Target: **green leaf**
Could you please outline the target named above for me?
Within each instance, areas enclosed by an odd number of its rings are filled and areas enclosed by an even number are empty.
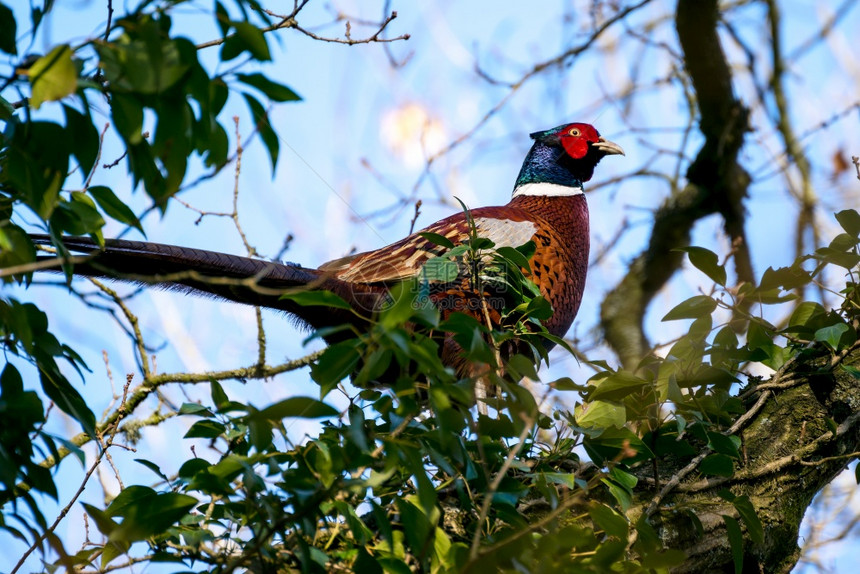
[[[134,459],[134,461],[145,466],[151,470],[159,476],[165,483],[170,484],[170,479],[163,473],[158,465],[148,460],[144,459]]]
[[[596,464],[601,465],[608,461],[617,460],[628,465],[654,457],[654,454],[642,439],[625,427],[617,428],[611,427],[604,429],[599,433],[584,438],[583,445],[589,455]],[[620,479],[617,481],[623,485],[625,481]]]
[[[860,264],[860,255],[853,252],[844,252],[828,247],[823,247],[816,250],[814,257],[822,261],[840,266],[850,270]]]
[[[860,242],[857,238],[847,233],[840,233],[832,239],[828,247],[834,250],[843,252],[851,250]]]
[[[548,300],[541,296],[536,296],[528,302],[524,311],[524,315],[527,317],[535,318],[542,321],[550,318],[553,313],[552,307]]]
[[[496,252],[506,260],[520,268],[528,270],[530,267],[529,259],[523,255],[520,251],[515,248],[507,246],[497,247]]]
[[[789,320],[789,326],[808,325],[812,320],[827,314],[824,307],[817,302],[805,301],[798,305],[792,314]]]
[[[617,466],[610,469],[610,477],[617,483],[630,492],[635,488],[639,480],[636,476],[622,470]]]
[[[0,223],[0,268],[9,267],[35,261],[36,257],[36,253],[33,244],[28,235],[23,229],[7,221],[4,225]]]
[[[840,365],[843,371],[844,371],[851,375],[854,379],[860,380],[860,368],[849,365],[843,364]]]
[[[367,550],[363,546],[359,546],[357,550],[357,556],[351,568],[352,572],[360,572],[370,574],[384,574],[391,571],[382,567],[377,559],[369,554]],[[326,561],[320,566],[324,567],[328,565]],[[351,530],[355,533],[355,531],[351,526]],[[364,544],[363,541],[358,544]]]
[[[459,275],[460,271],[459,264],[443,256],[441,257],[432,257],[425,262],[421,269],[420,280],[432,283],[449,283],[455,281]]]
[[[835,217],[844,230],[855,238],[860,238],[860,215],[855,209],[850,209],[841,211],[835,214]]]
[[[717,453],[707,456],[699,465],[699,471],[704,475],[730,477],[734,475],[734,465],[732,459],[724,454]]]
[[[77,88],[77,72],[72,59],[72,51],[69,45],[63,44],[55,47],[46,55],[40,58],[32,65],[28,71],[32,88],[30,103],[36,110],[46,101],[54,101],[59,100],[75,92]]]
[[[388,329],[396,328],[402,326],[414,313],[416,309],[416,297],[419,292],[416,280],[410,281],[403,281],[390,287],[388,294],[388,298],[379,317],[379,322],[382,327]]]
[[[508,416],[502,414],[495,417],[490,417],[483,415],[479,415],[478,420],[478,432],[481,436],[485,436],[497,440],[518,435],[511,420]]]
[[[626,542],[628,534],[629,524],[626,518],[607,506],[599,503],[593,503],[589,510],[589,514],[597,526],[602,529],[609,536],[613,536]]]
[[[0,2],[0,50],[11,55],[17,55],[17,47],[16,43],[17,37],[17,26],[14,14],[10,8],[4,4]]]
[[[296,101],[300,101],[301,97],[296,94],[292,89],[282,84],[273,81],[260,73],[252,74],[237,74],[237,78],[242,82],[258,90],[267,96],[270,100],[278,102]]]
[[[189,479],[194,477],[197,473],[209,468],[211,466],[209,462],[202,458],[193,458],[184,462],[180,467],[177,473],[178,478]]]
[[[577,384],[569,377],[563,377],[549,383],[550,387],[557,391],[568,391],[585,392],[589,390],[588,386]]]
[[[369,540],[373,538],[373,533],[366,525],[358,515],[352,505],[344,501],[338,500],[334,502],[334,506],[345,520],[347,525],[358,543],[363,546]]]
[[[786,291],[795,289],[809,283],[812,279],[811,275],[800,266],[793,266],[774,269],[770,267],[765,271],[755,292],[767,291],[779,287]]]
[[[82,466],[82,468],[85,468],[86,462],[86,455],[82,449],[78,445],[67,439],[59,436],[55,436],[54,439],[65,447],[70,453],[78,459]],[[39,400],[38,405],[41,410],[41,403]],[[37,400],[37,397],[33,397]]]
[[[739,437],[728,436],[718,432],[708,432],[707,436],[709,440],[708,446],[718,453],[723,454],[736,459],[740,459],[738,448],[740,441]]]
[[[141,222],[130,208],[116,196],[110,188],[103,186],[91,186],[86,190],[95,200],[101,209],[110,217],[120,222],[135,228],[145,235]]]
[[[143,107],[137,98],[125,94],[113,93],[111,100],[111,116],[115,127],[127,144],[132,145],[140,143],[143,139],[142,133],[143,113]],[[142,174],[136,174],[136,181],[142,177]]]
[[[135,505],[146,502],[157,497],[158,493],[150,487],[139,485],[131,485],[120,492],[113,500],[105,510],[106,516],[113,517],[122,517],[126,516],[132,512]]]
[[[435,529],[433,524],[419,506],[405,499],[398,498],[395,503],[400,515],[404,533],[408,544],[416,555],[419,555],[427,543],[431,540]]]
[[[82,175],[85,179],[90,173],[95,163],[99,149],[99,134],[94,125],[91,118],[79,112],[70,106],[64,104],[63,108],[66,118],[66,132],[74,143],[70,149],[81,168]]]
[[[711,315],[705,315],[694,320],[689,329],[689,339],[691,344],[697,344],[704,341],[711,333],[713,329],[713,320]]]
[[[61,203],[58,210],[53,216],[57,216],[61,211],[64,212],[68,209],[76,227],[80,232],[75,234],[92,233],[100,233],[101,229],[105,224],[104,219],[98,211],[95,204],[91,198],[84,193],[75,191],[71,193],[71,200],[67,203]],[[101,237],[98,242],[102,244]]]
[[[679,566],[687,559],[687,555],[684,551],[677,549],[664,549],[657,552],[651,552],[642,557],[642,566],[649,572],[664,572],[671,571],[675,566]]]
[[[353,372],[360,359],[360,354],[355,348],[353,341],[348,340],[330,346],[325,350],[316,363],[311,366],[311,376],[320,386],[321,397],[325,397],[342,380]]]
[[[577,425],[587,428],[605,428],[614,427],[621,428],[626,422],[626,410],[624,405],[599,400],[586,403],[582,405],[577,405],[574,412]]]
[[[243,94],[244,97],[251,111],[254,124],[268,152],[272,166],[272,173],[274,174],[277,164],[279,153],[279,142],[278,137],[271,125],[266,109],[259,101],[249,94]]]
[[[331,406],[321,401],[308,397],[291,397],[263,409],[249,416],[249,418],[259,418],[277,421],[287,418],[323,418],[338,416],[338,411]]]
[[[110,518],[107,513],[93,506],[86,503],[81,503],[87,513],[93,520],[101,533],[108,536],[114,533],[120,526]],[[107,540],[102,553],[101,562],[102,567],[106,565],[115,558],[127,552],[131,543],[125,542]]]
[[[470,246],[467,244],[460,244],[449,250],[450,251],[445,252],[444,256],[450,259],[454,259],[462,256],[466,254],[470,253]]]
[[[710,250],[701,247],[691,246],[675,249],[674,251],[686,252],[692,265],[707,275],[712,280],[719,285],[724,286],[726,282],[726,272],[725,267],[719,264],[718,256]]]
[[[80,423],[84,431],[92,437],[95,436],[95,417],[82,397],[78,392],[59,371],[54,364],[52,369],[40,365],[40,377],[42,388],[50,399],[62,410],[71,416]]]
[[[620,371],[613,373],[596,383],[596,388],[589,395],[589,401],[599,400],[618,401],[635,392],[639,391],[649,383],[641,378],[634,375],[628,371]]]
[[[243,50],[247,50],[253,58],[259,61],[269,61],[271,58],[267,42],[262,31],[259,28],[248,22],[239,21],[235,21],[231,23],[236,32],[236,37],[240,39]]]
[[[515,354],[508,359],[507,366],[508,371],[518,379],[526,377],[532,380],[539,380],[539,376],[537,370],[534,360],[521,354]]]
[[[216,21],[219,27],[220,33],[222,38],[226,37],[231,27],[231,23],[228,12],[221,2],[216,0]]]
[[[285,294],[280,297],[281,300],[291,300],[302,306],[321,306],[340,309],[351,310],[351,306],[341,297],[329,291],[321,290],[303,290]]]
[[[394,352],[390,349],[385,348],[376,349],[365,359],[360,371],[353,381],[354,386],[361,387],[371,382],[376,380],[384,374],[394,357]]]
[[[214,378],[209,378],[211,396],[213,403],[219,411],[229,408],[231,403],[221,384]]]
[[[180,81],[197,62],[195,46],[185,38],[170,39],[165,37],[167,31],[160,27],[160,23],[150,19],[139,21],[132,34],[124,34],[122,42],[97,43],[95,47],[99,54],[101,67],[110,84],[112,93],[138,94],[149,95],[163,94]]]
[[[132,542],[145,539],[157,534],[161,534],[187,514],[198,502],[194,497],[183,494],[170,492],[150,496],[142,496],[130,501],[119,510],[124,519],[120,526],[113,531],[108,538],[112,541],[123,542]]]
[[[102,569],[114,559],[127,553],[131,543],[125,542],[112,541],[108,540],[104,547],[101,559]]]
[[[94,521],[98,529],[101,533],[109,536],[119,525],[111,519],[109,514],[93,506],[83,502],[82,505],[86,511]]]
[[[14,116],[15,109],[10,102],[1,96],[0,97],[0,121],[8,121]]]
[[[830,347],[834,350],[839,350],[839,342],[843,334],[849,331],[850,327],[844,323],[836,323],[836,324],[824,327],[817,330],[814,335],[814,340],[826,343]]]
[[[179,413],[180,415],[189,414],[196,414],[202,416],[212,416],[215,414],[206,407],[200,404],[196,403],[183,403],[180,408]]]
[[[543,472],[538,474],[543,477],[547,480],[547,481],[564,486],[572,490],[576,488],[576,475],[572,473]]]
[[[589,561],[595,568],[593,571],[602,572],[612,572],[614,564],[620,564],[626,562],[625,557],[627,541],[620,538],[619,540],[603,540],[597,547]]]
[[[4,149],[2,171],[4,188],[11,183],[23,196],[24,201],[43,219],[48,219],[56,207],[60,191],[69,169],[69,142],[65,129],[55,122],[31,121],[25,125],[15,129],[7,130],[7,136],[11,130],[12,138]]]
[[[703,295],[697,295],[686,300],[675,307],[661,319],[664,321],[668,321],[691,318],[695,319],[706,315],[710,315],[715,310],[717,303],[713,298]]]
[[[750,538],[755,544],[762,544],[764,540],[762,524],[754,508],[750,499],[747,495],[742,495],[736,497],[732,502],[743,520]]]
[[[274,425],[271,421],[259,418],[253,418],[247,420],[250,442],[258,452],[265,452],[272,444],[272,434]]]
[[[195,422],[185,434],[183,438],[216,438],[223,435],[227,429],[223,424],[213,420],[204,419]]]
[[[446,237],[442,235],[437,233],[424,231],[425,232],[419,232],[416,234],[436,245],[449,249],[453,249],[456,245]]]
[[[638,480],[632,475],[621,470],[615,466],[610,472],[610,478],[606,478],[600,479],[604,484],[618,503],[618,504],[625,514],[632,504],[633,490]]]
[[[750,322],[749,329],[747,335],[747,348],[751,351],[755,351],[754,359],[766,365],[775,370],[780,368],[788,358],[788,350],[774,343],[774,338],[775,334],[773,326],[760,319],[757,319]]]
[[[631,494],[620,486],[605,478],[601,479],[601,481],[608,489],[613,497],[616,501],[623,512],[627,512],[632,503],[632,498]]]
[[[727,534],[729,541],[734,564],[734,568],[735,574],[742,574],[743,568],[743,538],[741,529],[736,519],[727,515],[722,515],[726,525]]]

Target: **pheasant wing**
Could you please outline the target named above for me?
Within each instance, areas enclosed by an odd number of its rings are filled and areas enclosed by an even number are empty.
[[[339,279],[353,283],[392,283],[408,279],[419,274],[423,265],[430,259],[444,254],[448,250],[420,234],[427,232],[441,235],[456,245],[470,238],[469,224],[463,213],[451,216],[397,242],[377,250],[363,253],[330,262],[319,268],[324,271],[330,272]],[[532,239],[539,227],[539,223],[522,210],[514,208],[490,207],[472,210],[471,214],[479,236],[493,241],[496,247],[508,246],[517,247]]]

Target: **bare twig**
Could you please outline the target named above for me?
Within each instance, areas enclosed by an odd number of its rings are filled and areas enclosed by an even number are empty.
[[[414,205],[414,214],[410,222],[409,235],[411,235],[414,231],[415,225],[420,215],[420,209],[422,205],[422,200],[417,200]]]
[[[263,10],[268,15],[281,18],[279,22],[270,26],[259,28],[264,33],[285,29],[294,29],[309,37],[319,41],[349,45],[376,43],[388,43],[408,40],[411,35],[405,34],[392,38],[381,38],[382,31],[397,17],[397,12],[393,11],[380,23],[378,29],[370,36],[360,39],[353,39],[350,34],[350,26],[348,21],[346,25],[346,34],[344,38],[328,37],[318,35],[300,26],[295,18],[307,1],[297,5],[291,14],[284,16],[279,15],[269,10]],[[232,34],[222,38],[216,39],[201,43],[195,47],[199,50],[220,45],[233,36]]]

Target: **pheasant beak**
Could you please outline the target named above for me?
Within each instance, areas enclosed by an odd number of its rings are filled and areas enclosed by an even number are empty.
[[[606,140],[604,137],[600,136],[597,142],[591,144],[593,149],[594,148],[606,155],[625,155],[623,149],[616,143]]]

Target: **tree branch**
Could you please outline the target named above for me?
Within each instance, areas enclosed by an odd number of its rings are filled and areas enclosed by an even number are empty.
[[[726,232],[738,249],[734,259],[739,280],[753,282],[752,265],[744,230],[745,218],[742,201],[746,194],[749,177],[737,160],[748,125],[748,112],[733,93],[731,72],[717,33],[718,13],[717,0],[679,0],[676,15],[676,25],[686,64],[696,95],[700,118],[699,127],[705,141],[687,171],[688,185],[672,194],[655,214],[654,230],[647,248],[632,262],[626,275],[606,297],[601,308],[601,324],[607,341],[626,368],[634,369],[651,347],[644,332],[643,319],[650,301],[681,267],[681,253],[673,252],[674,248],[688,245],[692,228],[700,219],[717,212],[723,216]]]

